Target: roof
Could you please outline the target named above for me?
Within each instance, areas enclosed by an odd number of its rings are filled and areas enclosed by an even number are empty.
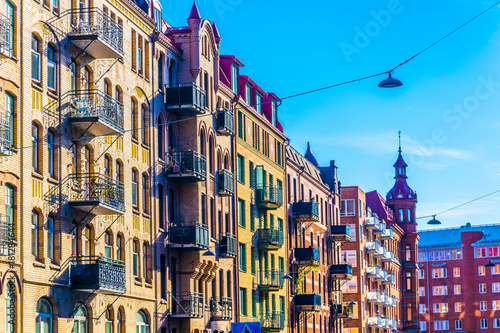
[[[304,157],[315,166],[319,168],[320,167],[315,157],[314,156],[310,147],[310,144],[311,143],[307,142],[307,149],[305,154]]]
[[[304,168],[304,171],[311,175],[314,179],[323,184],[324,184],[324,183],[321,176],[321,171],[314,165],[303,156],[296,150],[292,147],[287,145],[286,150],[286,157],[298,165]],[[326,185],[324,186],[329,186],[325,184]]]
[[[430,248],[437,248],[460,247],[462,246],[461,237],[461,232],[483,232],[483,237],[479,240],[472,244],[473,246],[493,244],[500,244],[500,224],[478,225],[472,226],[469,222],[465,226],[451,228],[447,228],[428,230],[423,230],[418,232],[420,236],[419,245],[418,243],[419,249]]]
[[[199,12],[198,8],[195,1],[194,3],[193,1],[193,5],[191,10],[190,15],[188,19],[201,19],[201,16]]]

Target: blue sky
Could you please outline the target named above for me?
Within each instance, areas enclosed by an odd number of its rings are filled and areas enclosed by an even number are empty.
[[[279,110],[279,117],[293,147],[304,153],[308,140],[320,165],[327,165],[331,159],[336,159],[342,185],[357,185],[367,191],[377,190],[384,195],[393,185],[393,164],[397,158],[398,130],[402,130],[403,152],[408,165],[409,184],[418,194],[417,216],[429,215],[500,189],[500,19],[500,8],[498,6],[397,70],[393,75],[405,83],[401,88],[383,89],[376,87],[381,78],[375,78],[284,101]],[[221,54],[235,54],[245,65],[240,73],[249,76],[267,91],[282,97],[388,70],[420,51],[491,5],[496,1],[391,0],[385,1],[327,1],[197,0],[202,18],[217,22],[222,39]],[[473,224],[500,223],[500,193],[474,203],[439,216],[443,227],[459,226],[469,222]],[[185,25],[193,2],[185,0],[174,2],[163,0],[164,18],[174,26]],[[427,229],[426,220],[419,220],[419,229]]]

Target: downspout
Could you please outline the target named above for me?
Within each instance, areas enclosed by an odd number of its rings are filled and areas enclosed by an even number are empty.
[[[24,112],[23,113],[24,101],[24,66],[20,66],[20,82],[21,96],[19,104],[20,118],[19,126],[20,130],[20,179],[24,179],[23,164],[24,151],[21,147],[23,146],[23,125],[24,123],[23,118]],[[20,253],[21,267],[20,267],[22,290],[24,290],[24,269],[23,240],[23,233],[21,227],[22,223],[19,223],[20,227],[19,229],[20,237]],[[23,188],[24,184],[21,180],[20,189],[20,217],[19,222],[23,221],[24,194]],[[19,11],[20,23],[19,28],[20,34],[20,40],[22,44],[23,38],[23,31],[24,27],[23,20],[23,16]],[[19,292],[21,304],[20,311],[20,318],[24,318],[23,312],[24,304],[23,292]],[[20,47],[20,59],[22,62],[24,53],[22,47]],[[23,332],[23,319],[20,322],[20,331]],[[23,0],[20,0],[20,8],[23,9]]]
[[[233,290],[234,299],[236,303],[235,312],[238,318],[237,322],[240,322],[241,317],[239,310],[239,293],[238,295],[239,277],[237,263],[236,258],[233,258],[233,278],[235,282]],[[236,200],[238,192],[237,189],[237,182],[235,178],[234,194],[232,197],[232,201],[231,205],[232,209],[231,216],[232,214],[232,225],[237,241],[238,239],[238,228],[236,224]],[[236,163],[236,158],[235,154],[236,148],[236,135],[234,130],[231,136],[231,156],[232,160],[231,167],[231,171],[235,176],[235,171],[234,167]],[[230,100],[233,114],[233,124],[237,123],[235,120],[235,106],[238,96],[236,96]]]
[[[429,308],[425,310],[428,311],[428,322],[429,332],[430,330],[430,313],[431,315],[430,308],[430,291],[429,268],[429,251],[430,250],[426,249],[427,256],[426,261],[426,285],[427,303]]]

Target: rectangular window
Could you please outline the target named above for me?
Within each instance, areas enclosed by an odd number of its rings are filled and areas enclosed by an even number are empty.
[[[246,272],[246,248],[244,243],[239,243],[239,267],[240,271]]]
[[[32,66],[31,71],[31,75],[32,79],[38,82],[40,82],[41,78],[40,77],[40,59],[39,46],[39,42],[37,38],[33,36],[32,39],[32,47],[31,64]]]
[[[447,269],[445,268],[441,268],[437,269],[433,269],[432,272],[432,278],[446,278],[447,276]]]
[[[425,296],[425,287],[419,287],[419,296]]]
[[[54,90],[56,89],[56,64],[54,60],[55,58],[54,50],[51,47],[47,48],[47,87]]]
[[[257,295],[258,291],[252,291],[252,317],[256,317],[257,315]]]
[[[272,122],[271,122],[274,127],[278,126],[277,125],[277,105],[275,100],[272,100],[271,103],[271,118]]]
[[[460,320],[455,320],[455,328],[456,330],[461,329],[462,329],[462,321]]]
[[[496,311],[500,310],[500,300],[493,300],[492,303],[492,310]]]
[[[231,88],[234,93],[234,94],[238,95],[238,69],[237,65],[233,63],[232,65],[231,63]]]
[[[484,266],[478,266],[478,275],[480,276],[484,276],[486,271]]]
[[[237,169],[238,173],[237,177],[239,182],[243,184],[245,184],[245,172],[244,167],[245,169],[244,161],[244,157],[240,155],[238,155],[237,158]]]
[[[258,93],[256,93],[255,100],[255,108],[257,112],[257,113],[262,114],[262,96]]]
[[[245,84],[245,101],[250,107],[251,105],[251,85],[249,84]]]
[[[480,301],[479,304],[480,311],[487,311],[487,302],[485,301]]]
[[[462,259],[462,250],[460,249],[454,249],[456,250],[452,250],[452,259],[455,260]]]
[[[425,331],[426,329],[426,321],[420,321],[420,331]]]
[[[340,216],[355,216],[355,203],[354,199],[342,199],[341,202],[341,207]]]
[[[475,251],[476,257],[476,258],[480,258],[488,256],[487,255],[487,248],[485,247],[481,248],[476,248],[476,253]]]
[[[461,312],[462,310],[462,303],[460,302],[455,302],[454,304],[454,308],[455,312]]]
[[[488,328],[488,324],[487,319],[480,319],[480,328],[482,329],[486,329]]]
[[[47,219],[47,256],[52,262],[54,259],[54,220],[50,215]]]
[[[256,258],[255,253],[256,251],[254,247],[251,247],[251,272],[254,276],[256,273]]]
[[[433,289],[433,294],[434,296],[441,295],[447,295],[448,293],[447,286],[434,286]]]
[[[249,185],[251,189],[255,189],[255,182],[254,167],[254,163],[250,161],[249,162]]]
[[[448,303],[435,303],[434,306],[434,313],[448,313]]]
[[[347,282],[342,286],[342,291],[345,293],[357,293],[357,279],[354,275],[353,278]]]
[[[240,302],[240,315],[246,316],[247,314],[247,292],[246,288],[240,288],[239,292]]]
[[[425,304],[419,304],[419,313],[421,314],[425,314],[426,312],[426,308]]]
[[[500,265],[495,265],[495,266],[491,268],[491,274],[494,275],[499,275],[500,273]]]
[[[493,327],[496,328],[500,328],[500,318],[493,318]]]
[[[461,285],[454,285],[454,294],[456,295],[460,295],[461,293]]]
[[[499,256],[499,247],[497,246],[493,247],[488,247],[488,256],[491,257],[495,257]]]
[[[424,279],[424,273],[425,271],[421,269],[419,271],[419,279]]]
[[[245,214],[245,201],[241,199],[238,199],[238,224],[239,226],[244,228],[246,227]]]
[[[447,330],[449,329],[449,325],[448,320],[444,320],[442,321],[435,321],[434,324],[434,329],[437,330]]]
[[[354,224],[350,224],[351,232],[351,238],[350,242],[356,242],[356,225]]]
[[[498,281],[497,283],[493,283],[492,286],[492,292],[495,293],[500,293],[500,284]]]
[[[480,283],[479,286],[479,293],[486,293],[486,283]]]
[[[341,256],[342,260],[347,262],[351,264],[353,267],[357,267],[357,251],[355,250],[346,250],[341,252]]]
[[[456,277],[460,277],[460,267],[457,267],[453,268],[453,276]]]

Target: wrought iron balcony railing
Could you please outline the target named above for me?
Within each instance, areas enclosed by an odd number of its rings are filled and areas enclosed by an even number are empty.
[[[319,294],[299,294],[294,297],[295,309],[297,311],[314,311],[316,312],[321,310],[322,301],[321,300],[321,295]]]
[[[306,201],[301,201],[293,203],[292,208],[292,216],[296,221],[305,222],[319,222],[319,204],[314,201],[304,202]]]
[[[285,317],[284,313],[280,312],[271,312],[273,313],[266,314],[262,314],[261,317],[261,327],[262,331],[279,331],[284,329],[285,325]]]
[[[274,250],[278,249],[282,247],[284,242],[283,235],[283,231],[277,228],[262,228],[257,230],[257,241],[259,248],[269,249]]]
[[[263,271],[259,271],[259,281],[258,286],[261,291],[275,291],[283,288],[284,282],[283,278],[284,274],[283,271],[277,270],[267,270]]]
[[[232,196],[234,193],[234,176],[230,171],[223,169],[225,170],[222,170],[218,171],[217,180],[217,186],[218,194],[221,196]]]
[[[214,298],[210,299],[209,304],[211,315],[211,319],[216,321],[220,321],[231,320],[233,317],[233,301],[231,297],[221,297],[216,300]]]
[[[351,239],[351,229],[350,225],[332,225],[330,229],[330,239],[334,241],[350,241]]]
[[[99,173],[84,173],[80,174],[71,174],[69,178],[71,182],[71,194],[69,202],[70,206],[97,215],[112,215],[125,213],[124,192],[124,186],[121,182]]]
[[[171,294],[171,312],[169,316],[177,318],[199,318],[203,317],[204,313],[204,298],[202,293],[190,292],[181,293]]]
[[[257,205],[269,209],[276,209],[282,206],[282,189],[278,187],[274,186],[258,186],[255,191],[256,201]]]
[[[94,135],[100,135],[121,134],[124,130],[124,119],[123,104],[99,90],[94,89],[90,90],[81,90],[68,92],[68,103],[70,108],[69,115],[69,122]]]
[[[186,151],[188,152],[167,153],[167,162],[166,171],[169,178],[183,182],[194,182],[206,180],[206,157],[199,153],[194,151]]]
[[[350,264],[346,263],[344,264],[337,264],[330,266],[330,274],[332,279],[337,280],[350,280],[352,277],[352,267]]]
[[[85,52],[96,58],[120,58],[124,56],[123,45],[123,28],[114,20],[100,9],[96,7],[86,8],[71,9],[64,12],[60,15],[60,20],[66,20],[69,27],[68,36],[69,41]]]
[[[207,108],[206,93],[202,88],[193,83],[183,85],[179,85],[172,87],[165,87],[165,102],[167,109],[177,112],[180,115],[189,115],[204,114]]]
[[[13,31],[10,20],[4,15],[0,13],[0,57],[12,57],[12,45],[11,44],[14,39],[12,35]]]
[[[236,236],[230,233],[225,233],[227,234],[220,237],[219,248],[219,255],[222,257],[231,258],[235,258],[237,255],[237,241]]]
[[[191,222],[189,223],[184,223],[176,225],[171,225],[169,229],[169,246],[172,248],[183,248],[192,249],[205,250],[209,248],[209,231],[207,226],[203,224],[196,222]]]
[[[71,262],[70,274],[71,288],[77,290],[81,290],[91,292],[112,293],[110,294],[123,293],[126,291],[126,283],[125,266],[124,262],[103,257],[89,256],[85,256],[81,257],[77,256]]]
[[[0,156],[8,156],[12,155],[13,149],[13,141],[11,137],[12,131],[9,119],[7,119],[8,115],[6,114],[0,114]]]
[[[234,117],[232,111],[229,110],[225,108],[218,110],[216,117],[217,132],[222,135],[232,135],[234,132]]]
[[[345,319],[346,318],[353,318],[354,316],[353,308],[353,304],[348,303],[346,302],[342,302],[344,303],[333,304],[331,307],[331,313],[332,317]]]
[[[321,261],[320,258],[320,252],[318,248],[316,247],[310,247],[306,248],[296,248],[294,249],[295,261],[298,265],[311,266],[319,266]]]

